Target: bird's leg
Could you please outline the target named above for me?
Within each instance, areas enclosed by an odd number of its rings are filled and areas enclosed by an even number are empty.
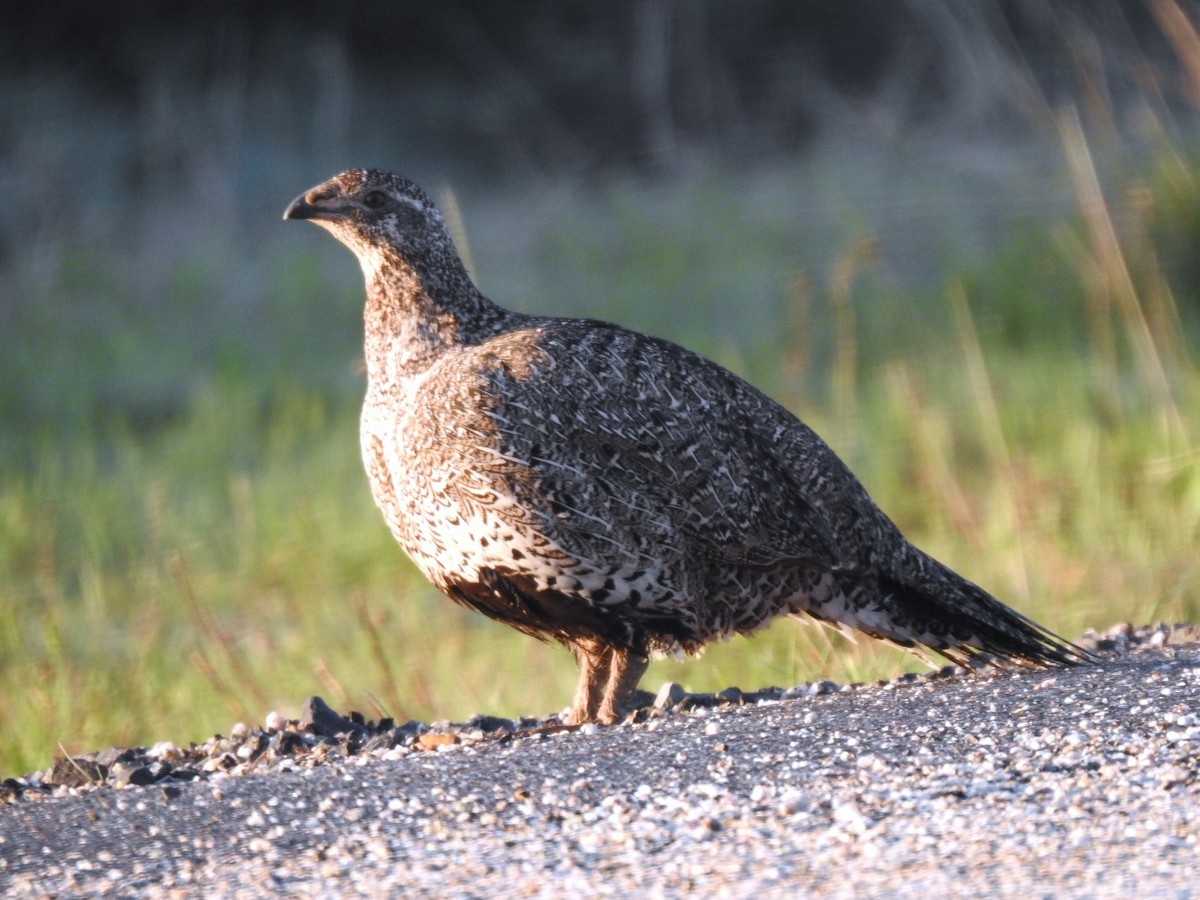
[[[609,648],[599,642],[581,641],[571,647],[580,669],[580,675],[576,692],[567,724],[577,725],[597,720],[597,713],[605,693],[605,687],[610,678],[610,667],[611,657]]]
[[[607,682],[605,686],[603,698],[595,715],[596,720],[605,724],[612,724],[621,720],[629,711],[629,699],[648,666],[648,660],[645,655],[623,648],[612,648],[607,666]]]

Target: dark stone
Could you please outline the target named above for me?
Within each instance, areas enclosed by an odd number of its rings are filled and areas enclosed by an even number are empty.
[[[147,785],[155,783],[160,777],[151,766],[138,766],[130,769],[128,782],[135,785]]]
[[[467,729],[476,729],[488,733],[499,731],[513,731],[518,726],[512,720],[495,716],[480,714],[475,714],[464,724]]]
[[[217,764],[220,768],[227,770],[234,768],[238,763],[237,758],[231,752],[223,751],[215,756]]]
[[[123,762],[117,762],[109,769],[107,781],[112,787],[123,787],[129,785],[145,786],[155,783],[157,779],[149,766],[140,765]]]
[[[678,703],[675,708],[681,712],[686,712],[694,709],[703,708],[710,709],[714,707],[718,704],[718,695],[710,693],[686,693]]]
[[[270,746],[271,740],[266,734],[261,731],[257,731],[245,740],[243,747],[250,747],[250,754],[248,758],[251,761],[257,760]]]
[[[341,716],[331,708],[318,696],[313,696],[306,701],[299,722],[313,733],[325,737],[335,738],[341,735],[356,735],[364,741],[368,735],[364,725]]]
[[[362,752],[366,753],[383,750],[388,750],[400,745],[406,743],[406,739],[398,733],[401,729],[394,728],[371,737],[362,747]]]
[[[18,779],[9,777],[3,780],[0,784],[0,800],[5,801],[15,801],[21,799],[30,787],[28,783]]]
[[[303,747],[303,739],[299,734],[289,731],[279,731],[274,734],[269,743],[269,750],[277,757],[287,756]]]

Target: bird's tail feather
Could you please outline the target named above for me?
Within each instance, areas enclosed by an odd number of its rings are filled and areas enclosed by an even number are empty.
[[[1092,660],[1090,654],[1005,605],[981,588],[924,554],[913,576],[882,577],[879,584],[880,594],[891,599],[884,605],[894,611],[901,637],[908,641],[895,641],[895,636],[885,636],[919,654],[922,645],[960,664],[972,667],[989,664],[1008,663],[1038,667],[1068,666]]]

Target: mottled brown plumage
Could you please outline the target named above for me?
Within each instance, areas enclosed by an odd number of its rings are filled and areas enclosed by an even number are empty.
[[[999,660],[1042,666],[1080,661],[1081,653],[909,544],[825,443],[794,416],[734,374],[674,344],[597,321],[529,316],[504,310],[483,296],[469,278],[438,211],[418,186],[389,172],[350,170],[303,194],[289,206],[284,218],[308,219],[327,229],[358,256],[366,280],[365,343],[368,384],[361,422],[362,453],[376,502],[397,540],[428,579],[453,599],[531,635],[556,639],[572,647],[582,669],[571,721],[619,720],[651,653],[695,652],[712,639],[754,631],[779,614],[806,615],[920,652],[931,649],[955,661]]]

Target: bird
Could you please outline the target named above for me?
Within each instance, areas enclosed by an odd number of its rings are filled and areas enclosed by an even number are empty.
[[[850,633],[861,632],[933,660],[933,653],[964,666],[1062,667],[1085,661],[1086,653],[1019,613],[910,543],[831,448],[795,415],[735,374],[680,345],[599,320],[535,315],[509,310],[487,298],[470,277],[439,209],[415,182],[382,169],[350,169],[304,192],[286,208],[284,219],[309,221],[327,230],[356,256],[363,273],[366,387],[360,422],[361,453],[375,503],[399,545],[428,580],[452,600],[541,640],[562,642],[574,653],[580,676],[565,724],[620,723],[633,712],[634,693],[651,657],[696,655],[711,641],[757,630],[779,615],[815,619]]]

